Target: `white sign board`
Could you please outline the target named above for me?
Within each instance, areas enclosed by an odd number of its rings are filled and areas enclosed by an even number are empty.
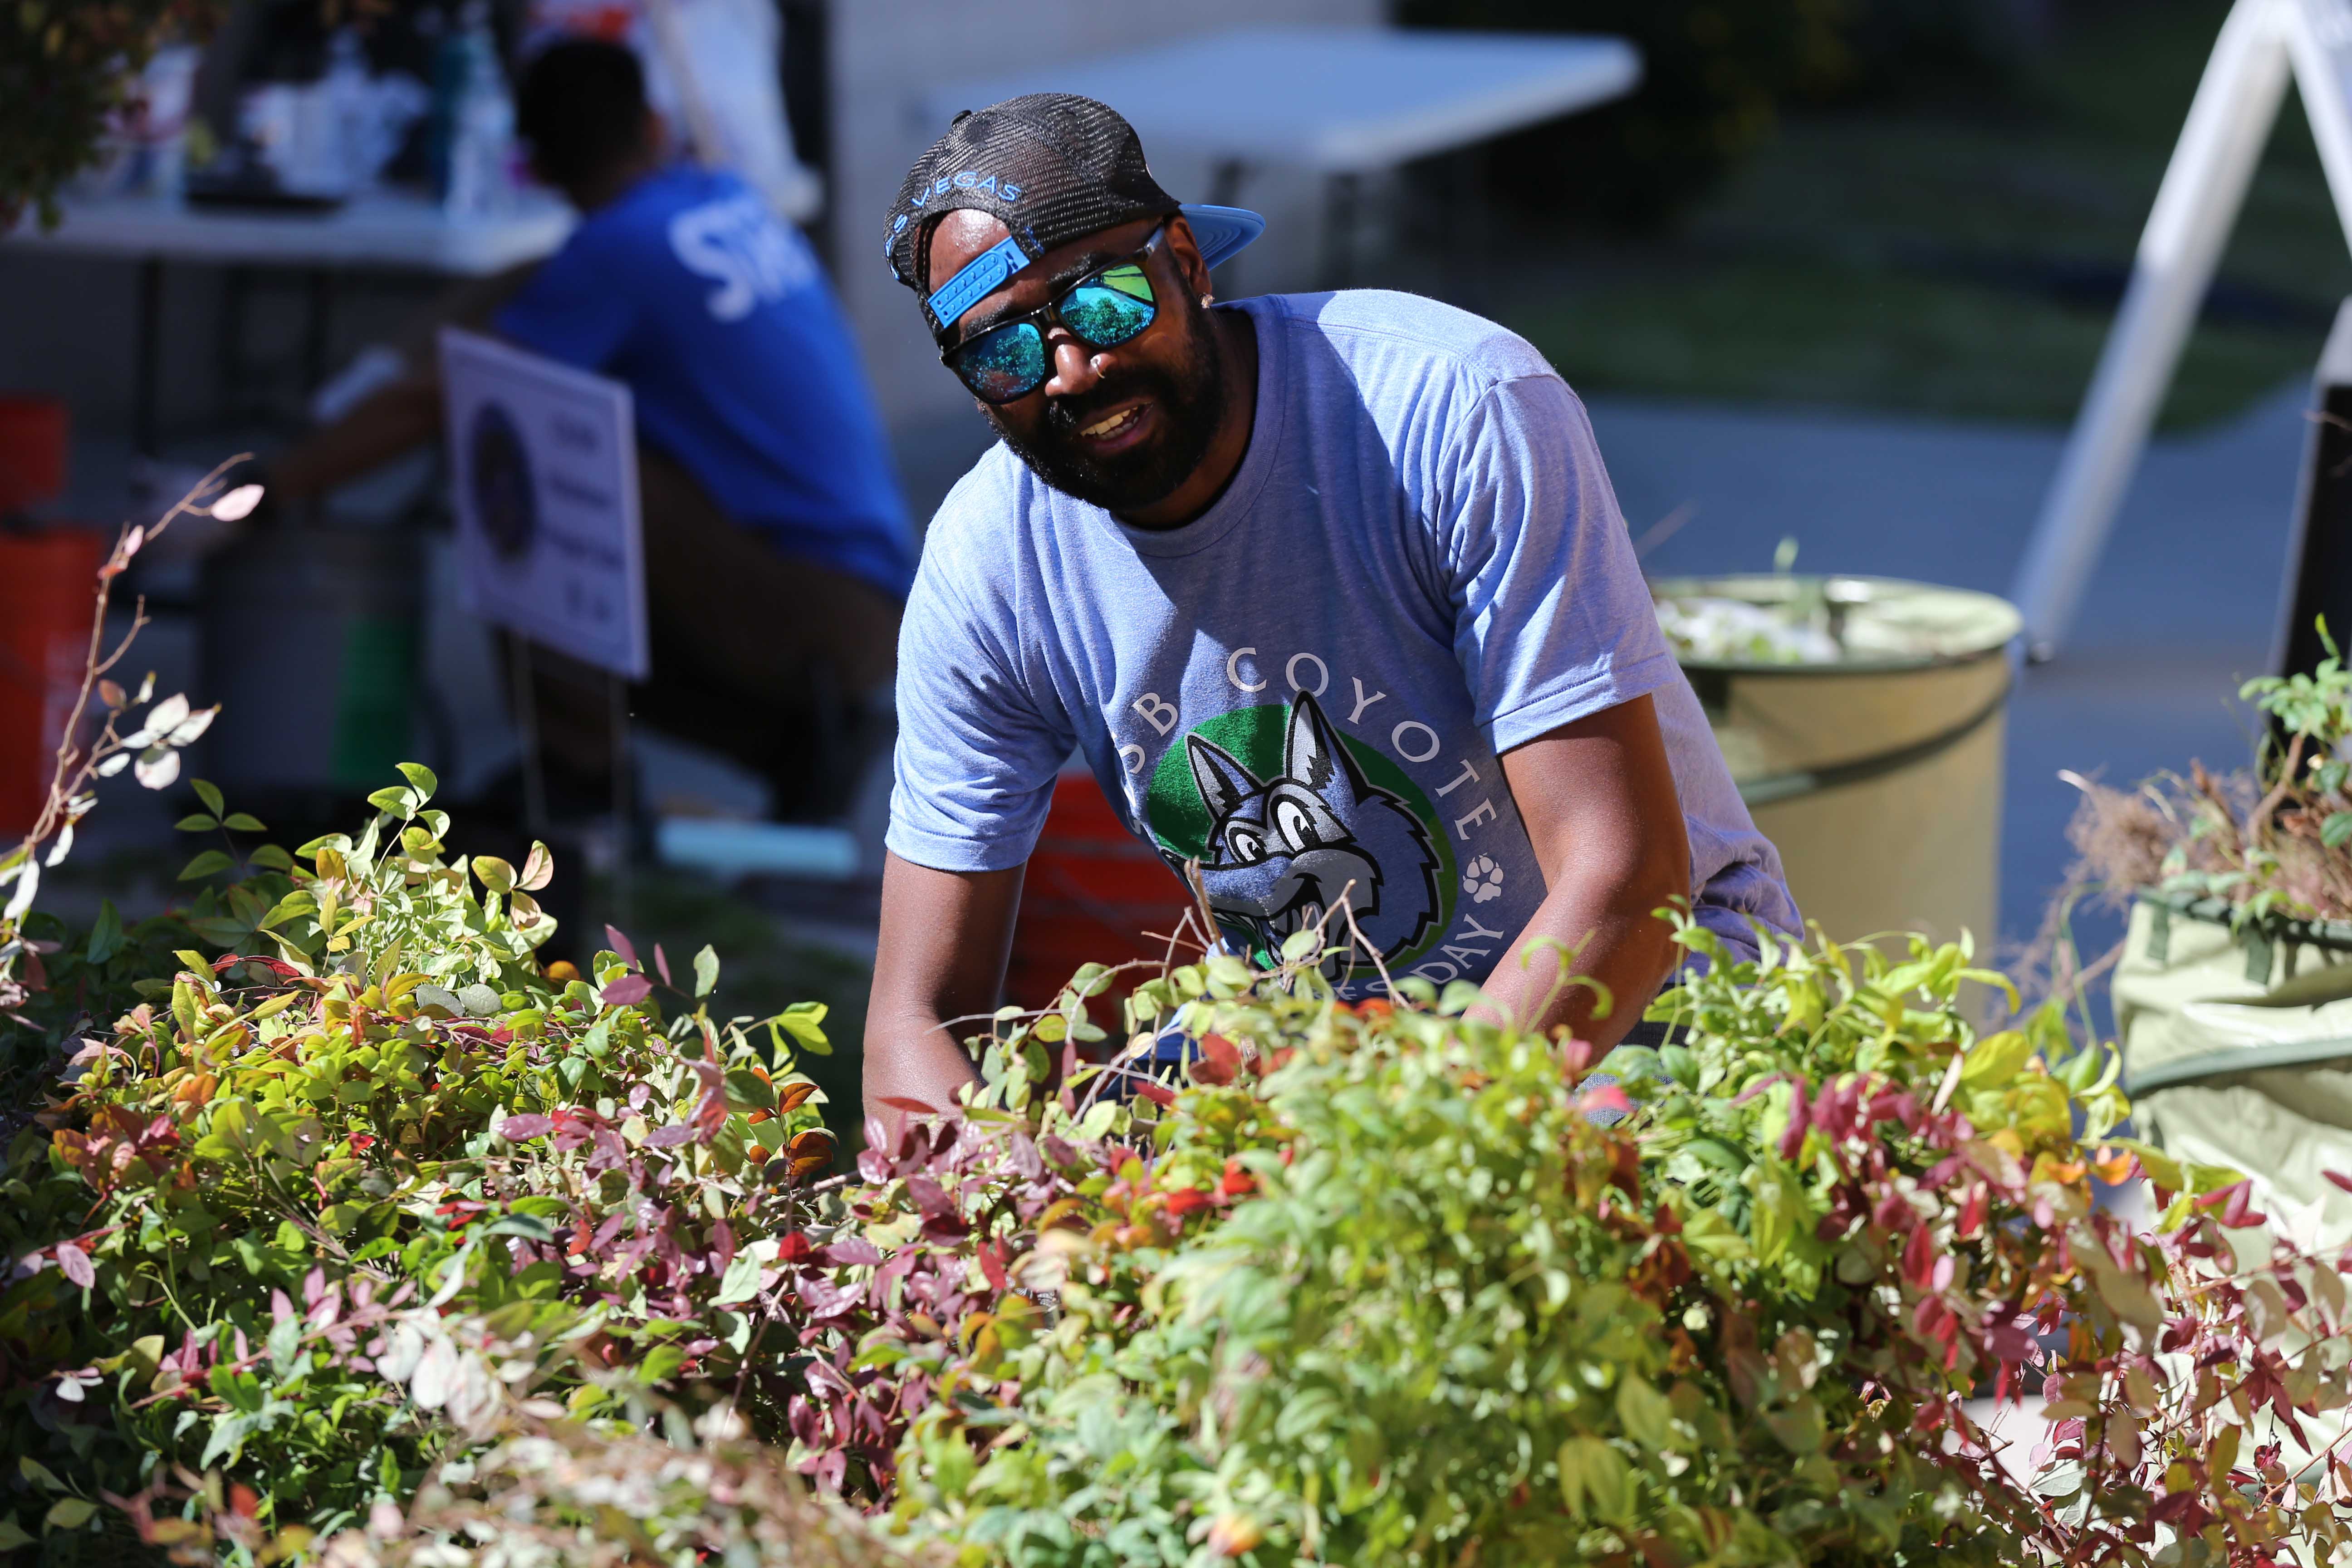
[[[444,328],[439,338],[459,569],[467,609],[527,638],[624,677],[641,680],[650,669],[632,396],[627,386],[461,330]]]

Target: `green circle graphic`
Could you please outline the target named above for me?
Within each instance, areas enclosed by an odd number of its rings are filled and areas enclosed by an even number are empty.
[[[1193,734],[1224,750],[1260,780],[1270,780],[1284,773],[1291,704],[1275,703],[1228,711],[1206,720],[1174,738],[1152,773],[1147,791],[1147,824],[1164,852],[1178,861],[1203,857],[1214,817],[1195,783],[1184,740]],[[1427,938],[1400,953],[1382,957],[1392,973],[1414,963],[1441,943],[1450,929],[1459,897],[1459,869],[1443,820],[1433,803],[1395,762],[1352,735],[1339,733],[1336,723],[1333,730],[1369,783],[1391,795],[1421,822],[1437,857],[1437,911]],[[1370,977],[1376,972],[1368,964],[1359,964],[1350,977]]]

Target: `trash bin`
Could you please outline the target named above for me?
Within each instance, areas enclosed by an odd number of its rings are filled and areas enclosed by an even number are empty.
[[[2268,918],[2232,927],[2230,909],[2220,902],[2147,891],[2137,900],[2111,991],[2126,1087],[2143,1131],[2177,1160],[2232,1168],[2253,1179],[2255,1207],[2268,1215],[2272,1232],[2300,1246],[2333,1247],[2352,1240],[2352,1195],[2327,1179],[2328,1171],[2352,1173],[2352,924]]]
[[[1839,941],[1910,931],[1948,942],[1967,930],[1988,952],[1996,936],[2005,705],[2012,684],[2008,648],[2022,629],[2015,608],[1990,595],[1890,579],[1761,574],[1655,580],[1651,586],[1674,644],[1759,827],[1780,849],[1800,910]]]
[[[223,710],[203,742],[203,770],[238,806],[261,812],[330,815],[345,808],[350,798],[397,781],[396,763],[409,759],[423,596],[424,541],[397,531],[281,530],[255,533],[206,560],[203,573],[200,646],[203,691]]]

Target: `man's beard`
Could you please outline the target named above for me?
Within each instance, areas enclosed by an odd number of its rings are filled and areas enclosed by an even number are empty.
[[[1225,353],[1206,310],[1185,300],[1190,352],[1172,372],[1155,364],[1138,367],[1096,387],[1085,399],[1049,399],[1039,428],[1026,439],[1011,431],[992,409],[989,416],[1008,447],[1046,484],[1078,500],[1117,513],[1136,511],[1164,500],[1197,469],[1213,442],[1224,405]],[[1140,447],[1101,458],[1087,452],[1078,434],[1116,405],[1139,395],[1153,400],[1161,427],[1154,437]]]

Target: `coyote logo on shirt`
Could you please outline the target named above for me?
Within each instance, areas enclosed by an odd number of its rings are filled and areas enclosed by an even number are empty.
[[[1315,924],[1343,901],[1373,952],[1387,958],[1412,947],[1428,935],[1439,916],[1436,854],[1423,822],[1398,796],[1370,782],[1313,698],[1302,691],[1290,710],[1280,774],[1262,781],[1225,749],[1196,733],[1186,736],[1185,748],[1194,784],[1212,818],[1200,865],[1208,900],[1227,932],[1254,952],[1276,954],[1287,935]],[[1344,950],[1350,935],[1344,917],[1325,927],[1329,944]]]

